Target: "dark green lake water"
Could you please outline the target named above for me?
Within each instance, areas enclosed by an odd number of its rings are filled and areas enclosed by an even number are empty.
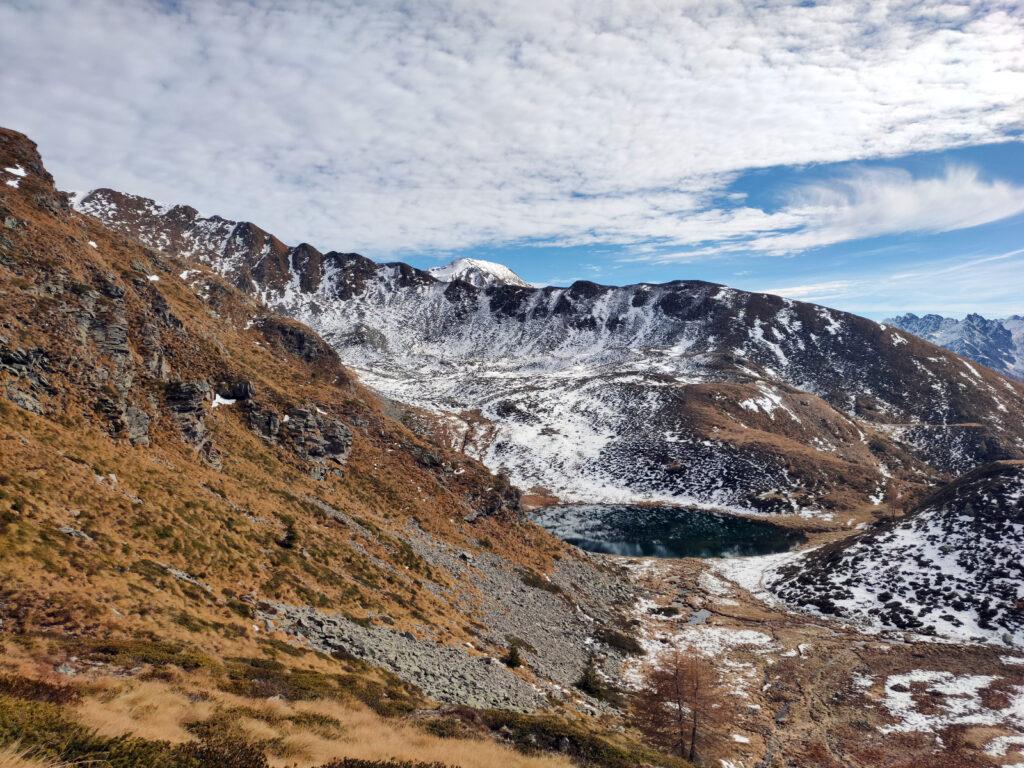
[[[762,555],[787,551],[806,540],[803,534],[765,521],[751,519],[695,508],[638,506],[632,505],[563,505],[538,509],[531,516],[536,522],[567,542],[589,551],[629,556],[678,557],[712,557]]]

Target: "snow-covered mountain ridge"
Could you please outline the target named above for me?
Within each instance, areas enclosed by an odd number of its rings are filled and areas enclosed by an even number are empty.
[[[428,272],[437,279],[443,282],[451,282],[455,280],[461,280],[477,287],[485,287],[497,285],[511,285],[530,288],[530,284],[506,266],[493,262],[469,258],[460,258],[444,266],[429,269]]]
[[[933,314],[919,316],[909,313],[884,321],[1003,373],[1024,380],[1024,317],[1016,315],[1000,319],[987,319],[975,313],[969,314],[962,320]]]
[[[697,281],[612,287],[581,281],[565,288],[445,281],[403,263],[379,264],[356,254],[320,251],[305,244],[289,247],[254,224],[203,217],[187,206],[160,207],[146,199],[99,189],[77,200],[77,207],[154,248],[208,264],[231,282],[317,330],[370,385],[394,398],[446,412],[451,440],[495,468],[504,467],[521,487],[541,486],[564,499],[595,501],[665,500],[764,511],[835,511],[880,502],[892,477],[919,485],[996,459],[1024,457],[1024,387],[914,337],[856,316],[819,306]]]

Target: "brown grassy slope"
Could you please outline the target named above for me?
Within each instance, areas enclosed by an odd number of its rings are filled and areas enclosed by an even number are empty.
[[[450,577],[421,561],[396,535],[412,521],[456,546],[477,551],[482,540],[490,550],[532,569],[545,570],[563,546],[518,516],[515,492],[475,461],[426,442],[383,413],[380,403],[352,379],[325,344],[294,322],[272,317],[211,274],[197,291],[178,278],[180,267],[68,210],[28,140],[16,133],[1,133],[0,165],[28,171],[17,189],[5,185],[0,193],[0,318],[5,359],[26,351],[37,360],[21,368],[7,366],[0,376],[0,445],[0,553],[0,613],[5,631],[103,635],[145,632],[182,635],[218,653],[257,634],[236,597],[246,594],[312,605],[360,618],[379,613],[400,627],[425,623],[436,628],[440,641],[461,642],[470,620],[419,587],[424,576],[443,584]],[[251,430],[239,406],[202,407],[219,470],[187,443],[167,408],[165,390],[170,380],[251,381],[259,407],[282,414],[290,406],[309,404],[352,428],[352,451],[342,472],[316,481],[309,472],[318,467],[284,446],[271,444]],[[119,396],[150,415],[149,446],[133,446],[113,429],[101,404]],[[124,320],[128,354],[112,355],[77,323],[91,295],[100,328]],[[322,514],[308,499],[320,499],[357,520],[364,535]],[[305,340],[298,356],[280,339],[297,334]],[[167,567],[188,573],[204,586],[176,578]],[[468,524],[463,517],[492,510]],[[247,329],[254,316],[264,321]]]
[[[436,597],[423,583],[452,584],[453,576],[419,557],[401,537],[411,524],[464,551],[488,551],[530,571],[549,571],[554,557],[575,557],[571,550],[520,517],[517,492],[477,462],[415,433],[394,418],[395,405],[382,403],[358,384],[324,343],[302,325],[270,314],[212,273],[183,264],[141,246],[70,210],[27,137],[0,129],[0,166],[26,170],[17,187],[0,184],[0,672],[33,681],[71,673],[86,682],[81,707],[66,715],[28,706],[21,682],[11,692],[0,679],[0,747],[36,732],[24,725],[2,733],[9,717],[64,718],[109,730],[114,699],[104,675],[124,678],[127,698],[145,696],[144,678],[172,684],[165,701],[190,696],[193,719],[227,706],[209,691],[257,699],[282,691],[287,700],[327,700],[388,715],[430,705],[416,690],[362,662],[300,651],[253,619],[252,602],[265,599],[308,605],[459,645],[473,638],[475,616]],[[272,413],[280,422],[300,408],[322,427],[335,423],[351,435],[351,452],[337,461],[308,455],[300,441],[265,435],[252,420]],[[296,764],[309,765],[323,755],[412,756],[423,737],[372,721],[396,746],[340,750],[315,743],[316,729],[294,728],[278,736],[311,743]],[[127,732],[144,738],[180,736],[183,723],[150,722],[141,710],[121,721]],[[172,394],[179,385],[199,382],[211,388],[184,421],[175,414]],[[506,751],[470,747],[458,765],[516,764]],[[211,396],[241,382],[248,398],[214,408]],[[39,760],[69,755],[41,736],[28,746],[47,745]],[[525,740],[532,724],[517,719],[512,728]],[[342,521],[323,513],[324,504],[345,513]]]
[[[463,620],[416,586],[416,574],[428,567],[386,533],[415,519],[427,530],[470,550],[483,538],[502,555],[542,571],[562,546],[518,518],[514,492],[479,464],[424,440],[384,414],[378,401],[354,381],[326,346],[295,322],[274,318],[212,275],[204,275],[198,291],[178,278],[178,265],[67,210],[27,139],[4,131],[0,163],[28,170],[18,189],[3,187],[0,217],[11,223],[0,242],[0,335],[7,350],[42,350],[41,384],[7,371],[2,382],[10,393],[38,401],[40,414],[4,402],[2,502],[8,531],[3,538],[7,617],[27,629],[35,622],[32,603],[44,604],[53,626],[82,629],[110,621],[114,606],[130,622],[154,615],[165,622],[162,603],[193,586],[156,573],[161,565],[179,568],[211,586],[216,604],[223,589],[316,604],[361,615],[378,610],[398,620],[426,617],[458,636]],[[202,407],[217,469],[185,443],[164,401],[168,380],[241,381],[252,382],[260,408],[277,412],[308,404],[352,429],[352,452],[340,476],[310,477],[317,465],[255,434],[238,406]],[[151,420],[148,448],[112,438],[102,403],[117,396],[147,412]],[[111,355],[77,324],[85,294],[96,293],[95,323],[126,322],[128,355]],[[316,511],[307,498],[316,497],[382,531],[355,551],[352,532]],[[298,356],[280,343],[282,329],[305,336],[315,352]],[[366,557],[367,551],[389,562],[401,561],[403,575],[382,572]],[[468,524],[462,518],[486,509],[500,512]],[[291,528],[297,543],[288,549],[278,544]],[[16,578],[19,565],[34,572],[32,579]],[[91,538],[60,532],[61,525],[81,531]],[[156,375],[146,362],[160,357]],[[247,329],[253,317],[265,320]]]

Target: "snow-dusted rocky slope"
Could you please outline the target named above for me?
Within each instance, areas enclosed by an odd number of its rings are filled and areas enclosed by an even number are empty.
[[[882,627],[961,640],[994,642],[1024,647],[1024,463],[996,463],[980,469],[947,486],[901,520],[884,523],[873,530],[804,555],[767,580],[770,589],[788,603]]]
[[[378,264],[357,254],[323,253],[305,244],[290,248],[256,225],[202,217],[188,206],[162,207],[145,199],[101,189],[75,200],[77,208],[157,249],[210,264],[229,281],[316,329],[370,385],[393,398],[446,412],[452,441],[496,468],[505,467],[518,485],[543,487],[566,500],[605,501],[666,500],[765,511],[830,510],[880,502],[891,476],[921,483],[996,459],[1024,456],[1024,387],[912,336],[859,317],[818,306],[696,281],[609,287],[581,281],[567,287],[532,288],[502,281],[481,287],[461,279],[446,281],[402,263]]]
[[[1024,317],[1016,315],[1001,319],[987,319],[977,314],[969,314],[963,320],[932,314],[921,316],[909,313],[885,321],[940,346],[944,347],[1002,373],[1024,380]]]

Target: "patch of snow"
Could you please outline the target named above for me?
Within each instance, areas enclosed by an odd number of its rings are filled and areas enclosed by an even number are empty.
[[[999,709],[990,709],[984,705],[981,692],[999,679],[988,675],[956,675],[947,671],[913,670],[908,673],[888,676],[885,683],[885,697],[883,705],[897,722],[880,728],[883,733],[934,732],[956,725],[995,725],[1024,727],[1024,686],[1015,686],[1016,691],[1007,706]],[[927,693],[927,711],[919,711],[914,687]]]
[[[147,280],[151,282],[158,282],[161,278],[157,275],[147,275]]]
[[[979,372],[969,363],[965,360],[961,360],[962,363],[968,370],[976,379],[981,380],[982,378]]]
[[[855,673],[853,676],[852,681],[854,686],[860,689],[870,689],[874,683],[874,679],[872,676]]]
[[[215,408],[219,406],[233,405],[238,401],[234,400],[236,399],[224,398],[218,394],[216,394],[213,401],[212,407]],[[287,417],[284,418],[287,420]]]
[[[992,757],[1003,757],[1007,755],[1008,750],[1012,747],[1016,747],[1015,751],[1024,754],[1024,734],[1016,734],[1018,735],[1002,736],[998,737],[991,742],[986,747],[986,754]]]

